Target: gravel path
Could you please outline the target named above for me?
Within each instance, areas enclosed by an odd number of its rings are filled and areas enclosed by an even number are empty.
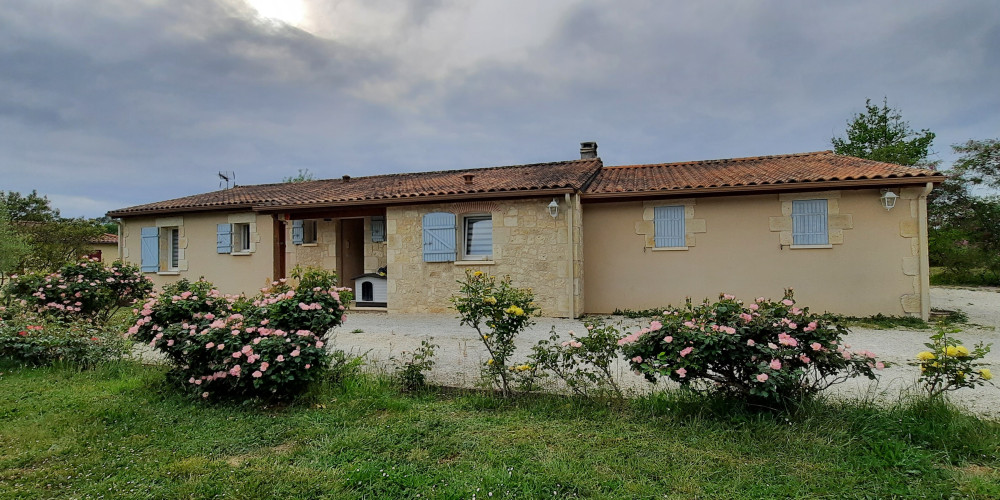
[[[488,358],[473,329],[460,326],[454,315],[389,315],[384,313],[356,311],[348,315],[346,323],[335,331],[331,347],[368,357],[371,367],[380,370],[391,370],[390,358],[419,347],[421,340],[432,337],[439,346],[435,356],[436,365],[428,377],[431,382],[446,385],[472,387],[479,381],[479,369]],[[883,371],[878,382],[873,384],[866,379],[851,381],[830,389],[836,394],[850,397],[871,394],[891,401],[902,391],[913,390],[917,371],[906,363],[922,350],[932,330],[876,330],[855,328],[847,339],[853,349],[866,349],[897,365]],[[980,341],[996,344],[996,349],[985,358],[994,372],[1000,374],[1000,290],[933,287],[931,291],[933,308],[963,310],[969,317],[969,324],[958,336],[968,347]],[[537,324],[518,338],[518,348],[514,359],[524,359],[537,341],[548,337],[552,327],[563,337],[570,331],[582,332],[585,328],[581,321],[564,319],[538,318]],[[988,385],[974,390],[960,390],[953,394],[954,401],[983,416],[1000,417],[1000,387]],[[616,369],[619,383],[638,392],[649,391],[653,386],[631,372],[622,361]]]

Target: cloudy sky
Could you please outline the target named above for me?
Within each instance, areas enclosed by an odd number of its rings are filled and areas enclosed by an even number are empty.
[[[320,178],[542,162],[578,158],[579,141],[597,141],[605,164],[616,165],[778,154],[829,149],[831,136],[842,134],[851,115],[862,110],[866,98],[887,99],[914,128],[934,130],[936,157],[948,165],[953,142],[1000,137],[1000,16],[996,1],[841,1],[835,2],[608,0],[423,0],[5,0],[0,11],[0,190],[39,191],[69,216],[98,216],[111,209],[219,189],[218,171],[235,171],[238,184],[277,182],[306,168]]]

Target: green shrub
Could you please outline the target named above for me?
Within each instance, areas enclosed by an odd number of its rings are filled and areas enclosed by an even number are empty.
[[[541,340],[532,349],[531,361],[540,371],[552,373],[564,382],[568,388],[578,395],[588,397],[597,393],[611,393],[619,397],[623,397],[623,392],[613,379],[611,366],[619,354],[620,349],[617,342],[621,336],[618,329],[610,325],[590,322],[586,324],[587,334],[578,337],[573,331],[568,332],[570,339],[561,341],[553,328],[548,340]]]
[[[512,395],[512,374],[526,372],[525,364],[513,365],[510,360],[515,348],[515,339],[519,333],[532,324],[532,316],[538,309],[533,301],[533,292],[529,289],[514,288],[508,275],[498,282],[495,277],[480,271],[467,270],[465,279],[459,282],[461,286],[459,294],[451,297],[454,307],[458,310],[462,325],[468,325],[474,328],[490,356],[483,370],[484,379],[506,396]]]
[[[981,342],[974,346],[971,351],[958,340],[948,335],[960,331],[942,325],[938,327],[937,332],[930,337],[931,342],[924,344],[930,350],[917,353],[917,361],[910,364],[920,367],[919,381],[931,397],[936,397],[947,391],[952,391],[962,388],[974,388],[991,382],[992,374],[985,364],[979,362],[990,350],[990,345],[985,345]]]
[[[695,306],[689,301],[684,308],[667,311],[649,326],[618,340],[633,368],[654,382],[661,375],[695,390],[720,392],[732,397],[765,403],[787,404],[798,401],[831,385],[859,375],[874,379],[875,371],[886,366],[867,351],[850,351],[843,338],[848,332],[831,314],[816,315],[795,306],[791,291],[787,291],[782,301],[771,301],[762,297],[747,306],[730,295],[722,295],[718,302]]]
[[[412,391],[423,389],[426,385],[426,377],[424,372],[430,371],[435,363],[433,358],[438,345],[432,343],[433,339],[422,340],[420,346],[412,352],[401,352],[401,358],[390,358],[395,366],[395,377],[405,391]]]
[[[49,321],[41,317],[29,315],[22,315],[6,320],[0,319],[0,358],[31,365],[49,365],[59,363],[65,363],[87,368],[102,362],[118,359],[129,350],[130,345],[118,331],[85,322],[65,322]]]
[[[164,293],[156,294],[137,311],[135,323],[128,333],[164,353],[174,366],[173,372],[187,390],[206,398],[212,395],[231,396],[267,396],[284,397],[296,394],[322,375],[330,365],[330,354],[324,347],[328,330],[342,323],[345,307],[351,298],[349,289],[334,287],[336,276],[324,271],[298,271],[292,276],[299,279],[294,288],[284,280],[276,281],[253,300],[221,294],[205,280],[191,283],[184,280],[164,288]]]
[[[118,310],[131,305],[147,296],[153,288],[152,282],[142,274],[138,266],[118,261],[108,265],[85,258],[77,262],[63,266],[58,272],[50,274],[30,274],[17,277],[7,284],[4,290],[9,300],[17,301],[22,307],[30,308],[41,314],[64,320],[82,319],[102,323],[109,321]]]

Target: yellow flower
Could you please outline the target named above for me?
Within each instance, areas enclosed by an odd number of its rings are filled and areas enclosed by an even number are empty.
[[[524,314],[524,310],[518,306],[516,305],[512,305],[505,310],[506,313],[511,314],[515,316],[523,316]]]
[[[494,358],[493,360],[492,358],[488,360],[487,364],[491,366],[494,364]]]
[[[516,371],[521,372],[526,371],[531,369],[531,366],[527,364],[523,364],[515,367]]]
[[[495,305],[497,302],[496,298],[492,296],[488,296],[483,299],[483,303],[486,304],[491,305]]]
[[[482,335],[482,337],[484,340],[488,340],[489,336],[487,335]]]
[[[985,368],[978,370],[978,371],[982,379],[987,381],[992,379],[992,374],[990,370],[986,368]]]
[[[483,274],[483,272],[478,270],[473,273],[473,276],[478,277],[482,276]]]
[[[969,350],[965,347],[961,345],[960,345],[956,347],[957,352],[959,357],[966,357],[970,355],[970,354]]]
[[[917,359],[923,361],[932,360],[930,359],[935,359],[936,356],[931,352],[927,351],[924,351],[917,354]]]

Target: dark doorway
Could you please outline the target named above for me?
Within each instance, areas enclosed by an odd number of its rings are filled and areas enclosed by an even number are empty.
[[[338,246],[338,273],[341,285],[355,289],[354,278],[364,273],[364,218],[351,218],[349,219],[340,219],[340,226]],[[356,298],[359,291],[355,290]]]

